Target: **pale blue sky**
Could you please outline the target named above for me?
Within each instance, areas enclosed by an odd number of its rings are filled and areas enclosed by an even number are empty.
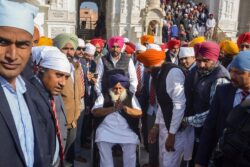
[[[95,4],[97,3],[89,2],[84,2],[81,4],[81,8],[86,8],[84,7],[89,8],[90,8],[94,10],[95,11],[99,10],[98,9],[97,5]]]

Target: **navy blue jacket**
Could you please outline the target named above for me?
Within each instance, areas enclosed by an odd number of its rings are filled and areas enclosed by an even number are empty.
[[[13,117],[7,99],[1,86],[0,87],[0,141],[1,145],[0,154],[0,167],[26,167],[26,163],[21,147],[17,131]],[[45,153],[46,150],[42,148],[45,143],[43,143],[45,131],[44,122],[47,122],[40,115],[39,111],[35,107],[31,99],[31,96],[34,96],[32,86],[26,81],[26,86],[27,90],[24,95],[25,100],[29,109],[30,114],[32,121],[34,133],[34,167],[48,167],[49,163]]]
[[[204,124],[199,146],[196,156],[196,163],[198,163],[202,165],[207,166],[209,159],[210,158],[213,151],[217,144],[218,140],[221,136],[225,127],[226,127],[226,120],[227,116],[229,113],[233,108],[234,99],[235,95],[237,89],[231,84],[224,84],[226,85],[221,85],[217,87],[215,95],[214,95],[210,110],[210,111]]]

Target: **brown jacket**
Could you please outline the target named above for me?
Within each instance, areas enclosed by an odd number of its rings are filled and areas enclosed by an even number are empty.
[[[67,80],[65,86],[62,91],[61,94],[65,106],[67,122],[68,122],[68,128],[75,128],[77,123],[77,121],[80,115],[81,107],[81,97],[83,94],[84,89],[82,85],[81,84],[81,74],[80,70],[82,70],[82,68],[77,65],[73,65],[75,66],[74,77],[74,83],[71,77]]]

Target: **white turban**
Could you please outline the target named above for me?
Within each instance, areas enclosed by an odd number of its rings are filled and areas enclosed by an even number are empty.
[[[147,49],[153,49],[158,51],[162,51],[161,47],[159,45],[155,44],[148,44],[147,47]]]
[[[90,55],[94,55],[96,50],[96,47],[93,45],[89,43],[85,45],[85,49],[84,53],[86,53]]]
[[[143,45],[140,43],[136,43],[135,46],[135,51],[146,51],[147,48]]]
[[[124,43],[127,43],[131,41],[129,39],[125,37],[124,39]]]
[[[28,32],[32,35],[33,35],[34,31],[34,18],[36,17],[38,10],[38,8],[34,6],[27,3],[23,3],[10,1],[6,0],[0,0],[0,26],[4,26],[13,27],[17,28],[22,29]]]
[[[78,47],[85,47],[85,43],[83,39],[79,38],[78,39]]]
[[[62,53],[58,48],[50,46],[40,46],[38,47],[32,47],[32,59],[35,60],[35,63],[40,66],[46,68],[51,69],[70,74],[71,68],[71,66],[65,54]],[[34,55],[34,59],[33,57]]]
[[[180,50],[179,54],[179,58],[182,58],[195,56],[194,48],[192,47],[181,47]]]

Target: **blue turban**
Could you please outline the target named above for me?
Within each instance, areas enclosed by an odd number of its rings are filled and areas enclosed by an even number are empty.
[[[250,51],[241,51],[233,60],[231,64],[231,67],[238,69],[242,71],[246,71],[250,72]]]
[[[129,87],[129,78],[124,75],[117,73],[118,74],[114,74],[109,77],[109,88],[115,87],[114,86],[118,83],[120,83],[124,88],[128,89]]]
[[[32,35],[33,35],[34,29],[34,19],[38,11],[38,8],[27,3],[23,3],[10,1],[6,0],[0,0],[0,26],[4,26],[13,27],[17,28],[22,29],[28,32]]]

